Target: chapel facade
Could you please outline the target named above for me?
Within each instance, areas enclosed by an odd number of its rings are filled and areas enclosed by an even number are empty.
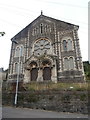
[[[35,81],[38,82],[44,82],[51,81],[56,83],[59,82],[83,82],[84,80],[84,73],[82,59],[80,49],[78,33],[79,26],[69,23],[59,20],[46,16],[41,13],[42,14],[38,17],[32,22],[17,34],[11,39],[12,42],[10,59],[9,66],[8,81],[14,83],[17,79],[17,75],[19,75],[19,82],[28,83]]]

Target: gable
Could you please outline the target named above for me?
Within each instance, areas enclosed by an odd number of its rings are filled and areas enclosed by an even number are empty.
[[[66,22],[52,18],[41,14],[39,17],[38,17],[28,25],[22,30],[11,39],[12,41],[13,38],[17,38],[23,36],[21,37],[25,37],[28,31],[28,28],[30,31],[30,28],[32,32],[33,28],[37,26],[40,27],[40,24],[44,24],[48,26],[49,24],[49,28],[51,26],[53,30],[54,28],[54,24],[59,31],[60,31],[64,29],[65,30],[69,29],[73,29],[75,25],[76,26],[79,27],[79,26]]]

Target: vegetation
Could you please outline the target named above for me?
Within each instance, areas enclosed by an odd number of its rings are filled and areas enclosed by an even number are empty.
[[[84,63],[83,61],[85,75],[87,81],[89,82],[90,80],[90,66],[89,61],[85,61]]]
[[[63,91],[69,90],[69,91],[73,90],[82,91],[87,90],[88,86],[88,84],[86,83],[59,83],[57,84],[52,82],[44,83],[38,83],[32,82],[34,83],[27,84],[23,87],[25,87],[27,91],[31,91],[44,90],[65,90]]]

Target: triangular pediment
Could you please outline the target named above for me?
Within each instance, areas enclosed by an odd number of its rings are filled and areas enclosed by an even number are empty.
[[[80,26],[76,25],[63,21],[53,18],[40,14],[42,15],[39,16],[28,25],[22,30],[11,39],[11,41],[14,37],[18,37],[19,34],[19,36],[22,35],[24,36],[25,34],[28,30],[28,29],[33,27],[39,23],[42,22],[40,23],[44,22],[47,22],[49,24],[57,25],[55,26],[61,29],[61,30],[64,29],[70,29],[71,27],[71,30],[74,26],[78,27]]]

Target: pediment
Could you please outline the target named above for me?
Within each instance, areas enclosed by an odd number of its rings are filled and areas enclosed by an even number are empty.
[[[46,23],[53,26],[56,25],[56,28],[57,26],[59,30],[66,29],[70,28],[68,29],[73,28],[76,26],[78,29],[79,27],[80,26],[76,25],[63,21],[53,18],[43,15],[41,15],[38,17],[34,20],[22,30],[11,39],[11,40],[15,38],[15,39],[19,37],[20,36],[25,36],[25,35],[28,31],[28,29],[31,29],[41,23],[45,23],[46,25]]]

